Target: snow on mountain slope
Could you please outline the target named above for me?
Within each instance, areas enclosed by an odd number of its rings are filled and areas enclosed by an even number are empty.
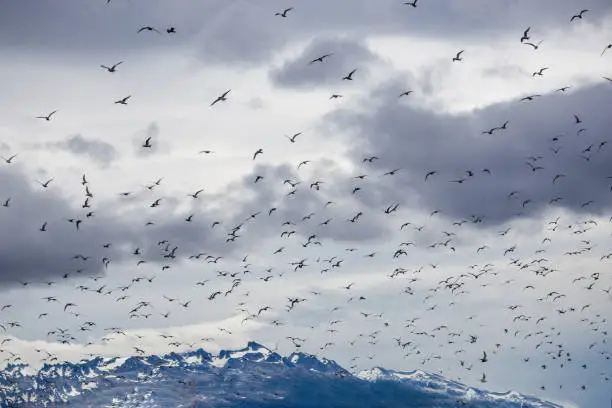
[[[415,408],[419,407],[530,408],[560,408],[556,405],[512,392],[502,394],[483,391],[421,371],[401,372],[375,368],[352,375],[333,361],[303,353],[294,353],[284,357],[255,342],[249,342],[245,348],[238,350],[223,350],[215,356],[201,349],[182,353],[170,353],[163,356],[140,356],[106,359],[100,357],[83,362],[46,365],[36,372],[25,365],[10,365],[0,372],[0,407],[50,407],[54,406],[143,408],[206,407],[394,407]]]
[[[397,381],[414,388],[436,393],[442,393],[456,397],[463,401],[479,401],[516,403],[516,406],[541,407],[542,408],[559,407],[559,405],[548,402],[541,401],[535,398],[522,395],[514,391],[510,391],[505,393],[498,393],[482,391],[451,380],[445,379],[441,376],[418,370],[407,372],[388,370],[378,367],[372,369],[359,372],[356,376],[364,380],[371,381]]]

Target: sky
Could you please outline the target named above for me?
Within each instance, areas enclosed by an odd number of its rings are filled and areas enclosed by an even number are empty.
[[[610,399],[611,248],[612,164],[611,157],[612,45],[612,2],[601,0],[418,1],[416,8],[399,1],[340,0],[333,2],[137,0],[37,2],[0,0],[0,203],[0,307],[0,355],[4,363],[18,361],[40,364],[46,350],[60,360],[76,361],[90,355],[132,355],[137,347],[151,354],[200,347],[210,351],[241,347],[252,339],[284,353],[301,350],[333,359],[354,371],[379,366],[399,370],[421,369],[493,391],[512,390],[579,407],[603,407]],[[173,335],[180,346],[168,346],[167,334]],[[289,310],[290,299],[304,299]]]

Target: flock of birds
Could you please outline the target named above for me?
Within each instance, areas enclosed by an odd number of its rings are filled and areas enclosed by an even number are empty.
[[[324,331],[320,351],[339,345],[335,340],[343,330],[360,330],[333,315],[341,310],[350,309],[379,328],[373,331],[360,333],[345,345],[350,348],[360,341],[373,347],[386,342],[395,346],[408,358],[416,358],[425,366],[440,359],[449,365],[452,357],[467,376],[473,369],[479,382],[487,383],[487,364],[492,355],[533,345],[532,354],[519,357],[526,365],[538,361],[533,369],[548,370],[553,368],[576,367],[589,371],[587,364],[574,358],[574,350],[563,340],[566,333],[548,321],[571,317],[594,339],[588,351],[608,361],[612,356],[608,343],[607,315],[592,310],[592,304],[574,304],[572,294],[546,289],[550,280],[570,281],[574,291],[589,291],[592,300],[611,298],[610,275],[597,272],[575,273],[554,268],[561,261],[548,252],[552,242],[565,231],[580,238],[602,227],[594,217],[587,217],[582,222],[566,225],[558,218],[545,222],[547,234],[531,256],[514,256],[518,243],[507,244],[501,254],[514,270],[539,278],[539,284],[517,285],[520,280],[507,266],[491,263],[478,264],[478,257],[489,250],[493,243],[479,246],[471,256],[475,261],[462,272],[445,277],[429,287],[419,285],[444,272],[444,266],[435,263],[408,268],[411,247],[420,246],[423,251],[447,251],[438,257],[454,256],[461,248],[458,243],[464,223],[477,228],[487,223],[485,215],[474,215],[465,219],[451,220],[447,229],[439,232],[440,238],[426,245],[417,244],[417,239],[401,241],[395,249],[376,251],[353,247],[325,258],[315,252],[326,245],[324,229],[331,223],[346,223],[347,229],[368,214],[361,211],[350,214],[344,220],[325,215],[336,203],[325,199],[320,210],[305,214],[299,219],[278,219],[283,203],[297,194],[318,194],[325,198],[325,179],[304,180],[297,177],[281,181],[289,190],[274,207],[256,209],[234,225],[225,226],[225,219],[215,220],[208,225],[211,234],[225,228],[224,240],[227,245],[235,245],[254,222],[278,224],[278,236],[287,243],[270,252],[276,264],[285,252],[305,251],[306,255],[290,261],[286,267],[295,272],[313,271],[313,283],[339,272],[350,259],[359,262],[389,253],[393,263],[408,261],[392,270],[387,279],[403,282],[402,296],[421,297],[425,309],[411,311],[413,316],[403,322],[387,321],[384,310],[373,311],[366,292],[360,292],[360,281],[348,282],[342,287],[347,299],[328,311],[329,320],[311,328]],[[87,277],[92,262],[110,270],[115,242],[102,243],[108,254],[96,260],[88,254],[74,254],[74,260],[84,265],[65,273],[60,281],[22,281],[21,286],[48,287],[49,294],[43,298],[49,306],[45,311],[32,310],[32,320],[16,321],[9,319],[13,309],[28,305],[0,304],[0,329],[5,335],[0,340],[0,353],[5,354],[5,363],[17,363],[24,360],[9,347],[26,325],[42,325],[51,314],[60,314],[65,325],[48,330],[48,340],[62,344],[104,345],[112,350],[113,339],[134,335],[134,353],[143,355],[148,352],[139,342],[144,337],[128,333],[129,326],[104,328],[105,335],[98,340],[84,340],[93,329],[100,330],[94,318],[87,318],[79,312],[79,305],[54,293],[54,286],[69,285],[70,279],[89,279],[91,283],[80,283],[75,289],[91,296],[92,302],[109,301],[124,305],[129,320],[158,319],[172,322],[171,317],[182,310],[195,307],[206,308],[218,298],[234,299],[244,322],[251,320],[267,323],[272,328],[291,324],[292,312],[305,302],[316,302],[327,294],[322,290],[311,290],[309,297],[289,296],[284,304],[253,305],[249,300],[249,291],[240,291],[241,287],[280,280],[286,272],[276,272],[274,267],[251,264],[248,255],[235,259],[209,252],[186,253],[168,236],[159,238],[156,249],[135,247],[130,250],[137,273],[127,278],[124,285],[112,287],[104,283],[105,275]],[[517,291],[526,297],[531,292],[545,294],[533,297],[541,306],[536,314],[521,303],[508,303],[498,319],[505,326],[494,343],[483,343],[478,333],[463,330],[468,321],[478,321],[478,316],[458,317],[445,324],[427,327],[437,310],[457,304],[481,287],[500,285],[508,292]],[[182,262],[203,262],[210,268],[193,285],[204,291],[200,299],[182,299],[170,295],[133,301],[131,294],[138,286],[154,285],[158,275],[176,273]],[[79,180],[84,193],[82,213],[68,219],[78,234],[95,216],[95,194],[84,173]],[[357,196],[372,178],[369,173],[355,174],[346,195]],[[592,254],[598,244],[585,237],[564,256]],[[581,153],[586,160],[606,152],[608,139],[587,145]],[[417,236],[428,226],[397,220],[397,229],[411,237]],[[186,349],[197,345],[171,333],[160,333],[170,347]],[[443,182],[463,184],[480,173],[491,176],[499,169],[485,168],[480,171],[466,170],[464,175]],[[532,39],[530,26],[516,40],[536,51],[542,47],[543,40]],[[144,26],[134,31],[140,34],[176,35],[178,29]],[[304,334],[284,338],[294,349],[308,348],[312,341]],[[529,170],[534,173],[544,170],[541,156],[535,153],[525,160]],[[335,56],[332,51],[312,58],[308,63],[314,69],[324,69],[325,62]],[[13,206],[18,204],[19,197],[5,197],[0,218],[9,217]],[[442,175],[440,170],[423,169],[422,182],[437,183]],[[60,240],[48,219],[38,226],[40,233],[49,235],[48,240]],[[210,101],[211,110],[221,103],[231,103],[231,88]],[[507,130],[512,121],[508,120],[498,126],[483,130],[482,135],[493,135]],[[517,191],[508,191],[507,200],[519,200],[523,209],[531,202]],[[380,211],[390,220],[402,204],[394,201]],[[120,75],[123,60],[109,65],[99,65],[110,74]],[[58,356],[43,349],[37,349],[45,363],[58,362]],[[146,185],[145,191],[153,194],[162,187],[164,178],[160,178]],[[290,18],[298,11],[291,7],[275,12],[276,18]],[[569,18],[571,25],[586,18],[591,10],[584,9]],[[436,342],[443,353],[421,353],[425,344]],[[51,123],[61,112],[54,110],[35,118]],[[372,155],[362,158],[361,168],[386,158]],[[156,197],[146,204],[151,210],[164,205],[164,197]],[[577,113],[574,117],[577,136],[587,131]],[[265,158],[264,148],[258,148],[249,159],[257,163]],[[470,53],[461,49],[451,59],[453,63],[461,63]],[[5,166],[13,165],[20,160],[18,152],[3,158]],[[386,177],[401,177],[402,168],[392,168],[380,175]],[[375,354],[352,358],[352,369],[357,368],[359,359],[375,360]],[[355,81],[358,69],[354,69],[338,80]],[[141,150],[153,148],[153,136],[142,140]],[[185,223],[195,223],[200,215],[195,211],[184,218]],[[198,201],[204,189],[188,193],[189,200]],[[285,138],[292,144],[299,143],[301,131]],[[53,185],[54,177],[38,182],[44,190]],[[591,385],[586,382],[578,384],[558,384],[585,390]],[[543,67],[533,72],[533,77],[543,77],[550,67]],[[497,235],[502,241],[514,227],[509,225]],[[118,192],[121,200],[136,195],[135,191]],[[252,183],[275,182],[256,174]],[[397,98],[409,97],[413,90],[398,90]],[[158,274],[141,274],[141,268],[160,269]],[[562,141],[556,137],[551,150],[556,155]],[[118,105],[129,105],[129,95],[113,102]],[[541,96],[533,93],[520,99],[527,103]],[[552,183],[560,183],[567,174],[554,174]],[[603,381],[610,381],[610,373],[595,373]],[[602,263],[612,258],[612,253],[603,253],[600,259]],[[305,159],[296,165],[297,170],[312,163]],[[612,43],[603,46],[602,57],[612,48]],[[221,327],[218,334],[231,335],[231,330]],[[197,154],[214,155],[214,150],[201,150]],[[571,86],[565,86],[554,91],[564,94]],[[403,4],[416,9],[418,0]],[[157,259],[146,258],[154,251],[160,254]],[[154,231],[155,222],[150,220],[145,224]],[[551,207],[563,197],[552,197]],[[331,94],[330,99],[342,98],[342,94]],[[389,335],[393,330],[401,330],[401,335]],[[588,207],[593,201],[584,201],[582,208]],[[431,217],[442,215],[433,210]],[[275,319],[266,318],[273,311]],[[505,346],[513,341],[517,346]]]

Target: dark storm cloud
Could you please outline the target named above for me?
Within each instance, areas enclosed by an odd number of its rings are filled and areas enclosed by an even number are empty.
[[[352,77],[357,78],[367,74],[366,63],[375,60],[376,56],[364,45],[351,39],[337,38],[317,38],[307,46],[299,57],[293,60],[286,62],[281,66],[272,70],[269,75],[275,85],[288,88],[310,88],[315,86],[338,85],[343,82],[342,78],[348,75],[353,69],[357,69]],[[321,62],[309,63],[313,60],[327,54],[333,54]]]
[[[30,0],[16,2],[2,0],[0,19],[0,48],[6,48],[20,51],[24,49],[35,49],[39,52],[44,50],[56,52],[61,51],[84,53],[147,48],[168,45],[170,37],[166,35],[161,36],[151,32],[135,33],[143,25],[153,25],[165,34],[167,17],[157,13],[155,2],[143,6],[142,1],[114,1],[107,5],[105,1],[81,2],[77,0],[67,0],[59,3],[41,2]]]
[[[74,223],[68,223],[69,218],[86,218],[83,210],[79,211],[57,194],[52,182],[48,189],[32,188],[30,182],[15,164],[11,169],[1,169],[0,174],[2,189],[2,203],[7,205],[0,208],[0,218],[3,232],[0,236],[0,280],[2,284],[8,283],[37,281],[56,278],[68,273],[75,277],[77,269],[83,269],[82,274],[87,275],[98,273],[104,269],[101,263],[102,257],[109,257],[115,261],[120,255],[113,248],[104,250],[102,246],[108,239],[114,239],[118,244],[124,239],[111,220],[94,218],[86,220],[77,232]],[[72,258],[78,254],[91,258],[86,261]],[[39,231],[46,221],[46,231]],[[126,227],[123,232],[129,231]]]
[[[340,0],[332,2],[317,0],[299,3],[284,19],[273,14],[287,7],[287,3],[279,0],[256,4],[244,1],[211,0],[206,2],[183,0],[169,3],[161,0],[112,1],[108,6],[104,0],[88,2],[69,0],[56,3],[27,0],[16,1],[2,0],[0,19],[0,48],[79,52],[84,53],[105,51],[142,50],[159,47],[194,47],[195,54],[207,63],[248,63],[265,61],[270,55],[292,41],[308,39],[321,32],[363,36],[374,34],[413,34],[432,37],[449,37],[464,40],[502,35],[512,30],[519,38],[526,26],[533,26],[532,32],[536,37],[540,31],[550,27],[567,25],[571,16],[581,7],[593,10],[585,19],[599,24],[606,19],[612,9],[612,3],[606,0],[589,0],[578,5],[552,0],[529,2],[525,0],[497,2],[470,0],[449,3],[445,0],[431,0],[420,3],[416,9],[405,6],[402,2],[358,0]],[[148,31],[136,35],[136,30],[143,25],[152,25],[162,31],[162,36]],[[167,35],[164,30],[169,26],[177,26],[177,35]]]
[[[117,153],[114,147],[105,141],[93,139],[88,139],[79,134],[68,137],[64,141],[46,143],[46,147],[51,148],[55,148],[68,151],[76,155],[85,156],[92,160],[97,162],[102,165],[108,165],[116,158]]]
[[[375,91],[367,103],[372,109],[364,113],[343,111],[332,115],[331,119],[340,128],[348,129],[359,137],[353,150],[354,160],[364,166],[364,172],[384,172],[394,168],[403,168],[393,179],[394,187],[390,190],[405,192],[403,203],[416,191],[424,206],[457,220],[484,215],[486,222],[504,222],[518,215],[533,215],[548,207],[552,199],[561,198],[553,204],[578,212],[603,214],[611,205],[612,166],[609,134],[612,118],[597,106],[607,106],[612,98],[609,85],[599,85],[564,94],[556,92],[531,101],[514,101],[495,105],[467,114],[451,115],[424,110],[400,101],[396,95],[403,85],[398,81]],[[508,128],[489,135],[481,132],[500,125],[509,120]],[[375,154],[381,160],[363,164],[362,158]],[[424,181],[426,173],[434,170],[439,173]],[[576,124],[573,114],[578,115],[582,123]],[[507,196],[513,191],[518,191],[511,199]],[[461,184],[451,181],[465,179]],[[482,169],[489,169],[491,174],[484,173]],[[587,129],[578,135],[580,128]],[[560,134],[557,142],[552,139]],[[544,167],[534,171],[532,167]]]
[[[56,279],[69,272],[71,276],[78,276],[75,271],[81,268],[84,275],[105,273],[102,258],[109,257],[109,268],[124,261],[135,263],[141,259],[151,263],[173,263],[200,252],[230,257],[237,250],[260,245],[263,240],[280,235],[283,230],[296,230],[298,236],[304,237],[314,233],[320,239],[329,239],[348,242],[365,241],[379,237],[387,231],[383,219],[375,215],[365,216],[357,224],[346,221],[365,206],[356,201],[342,200],[338,190],[334,191],[333,185],[343,183],[341,178],[328,178],[324,181],[332,187],[328,193],[309,188],[309,180],[302,181],[295,196],[286,196],[291,189],[282,182],[287,179],[299,180],[295,170],[286,165],[279,166],[259,165],[253,172],[229,186],[227,191],[218,194],[202,195],[197,199],[164,195],[162,183],[150,191],[146,189],[112,202],[97,203],[94,184],[87,184],[94,197],[88,200],[89,207],[83,208],[85,196],[77,202],[69,202],[53,188],[60,180],[54,180],[47,189],[33,185],[17,164],[0,171],[0,180],[3,187],[1,201],[8,204],[0,208],[0,218],[5,234],[0,235],[0,283],[33,282]],[[238,237],[234,242],[227,242],[230,231],[239,224]],[[339,200],[327,209],[324,205],[330,197]],[[82,219],[78,232],[74,223],[68,219]],[[264,180],[254,184],[255,175],[263,176]],[[280,228],[283,221],[290,221],[295,224]],[[157,198],[161,198],[158,207],[150,207]],[[89,258],[85,261],[73,257],[78,254]],[[326,219],[332,219],[327,226],[318,225]],[[176,245],[175,257],[167,256]],[[213,221],[219,221],[221,225],[211,228]],[[278,210],[271,215],[267,212],[274,207]],[[308,220],[302,219],[311,213],[316,213]],[[39,231],[45,222],[47,231]],[[168,249],[158,241],[167,241]],[[102,246],[111,242],[110,249]],[[137,247],[139,254],[133,254]]]

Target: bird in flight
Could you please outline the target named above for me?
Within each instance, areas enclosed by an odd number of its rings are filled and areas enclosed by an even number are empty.
[[[130,96],[127,96],[114,102],[115,104],[119,104],[126,105],[128,104],[128,100],[131,98],[131,94]]]
[[[522,38],[521,36],[520,42],[522,43],[530,39],[529,34],[529,30],[530,32],[531,27],[528,27],[524,32]]]
[[[193,197],[191,198],[197,199],[199,195],[200,194],[205,190],[203,189],[199,189],[199,190],[195,192],[192,194],[188,194],[188,196]]]
[[[291,143],[295,143],[297,137],[302,134],[302,132],[298,132],[300,133],[297,133],[292,136],[285,135],[285,136]]]
[[[144,148],[152,148],[151,141],[152,137],[147,137],[145,141],[142,146]]]
[[[536,44],[529,42],[526,41],[522,44],[528,45],[532,47],[536,50],[539,48],[543,41],[540,41]]]
[[[56,110],[53,111],[48,114],[49,115],[43,116],[38,116],[35,118],[43,119],[47,121],[50,121],[52,116],[58,111]]]
[[[49,184],[55,179],[52,178],[44,182],[39,182],[41,181],[37,182],[44,188],[48,188]]]
[[[276,11],[275,16],[279,16],[285,18],[287,17],[287,13],[292,10],[293,10],[293,7],[290,7],[285,9],[281,12],[277,12]]]
[[[413,2],[405,2],[402,4],[410,6],[414,8],[418,7],[417,6],[417,1],[419,0],[413,0]]]
[[[533,94],[535,95],[531,95],[521,98],[521,101],[532,101],[536,98],[542,96],[538,94]]]
[[[583,18],[583,14],[591,10],[587,9],[584,9],[579,12],[579,13],[572,16],[570,20],[570,22],[572,22],[576,19],[581,19]]]
[[[352,71],[348,73],[345,77],[342,78],[342,80],[353,80],[352,76],[357,70],[358,69],[353,69]]]
[[[460,50],[452,60],[454,62],[462,61],[464,59],[461,57],[462,53],[466,50]]]
[[[333,55],[333,53],[328,53],[330,54],[325,54],[319,57],[314,59],[309,62],[309,65],[314,63],[317,62],[322,62],[327,58]]]
[[[425,176],[425,180],[426,182],[429,177],[434,175],[438,173],[436,170],[434,170],[427,172]]]
[[[214,106],[217,103],[223,101],[227,101],[227,96],[230,92],[232,90],[230,89],[228,90],[218,97],[212,102],[210,106]]]
[[[601,54],[601,56],[605,55],[603,54],[606,53],[607,50],[612,49],[612,43],[611,43],[607,45],[603,50]]]
[[[161,34],[160,31],[155,28],[151,26],[143,26],[136,32],[139,33],[140,33],[144,31],[155,32],[159,34]]]
[[[123,63],[123,61],[119,61],[121,62],[116,63],[113,65],[109,67],[110,66],[100,65],[100,67],[101,67],[108,71],[108,72],[112,73],[116,72],[116,68],[121,64]]]
[[[414,91],[410,90],[409,90],[402,92],[399,96],[398,94],[398,99],[404,96],[408,96]]]
[[[539,76],[543,76],[544,71],[548,70],[550,68],[546,67],[543,67],[537,71],[533,73],[532,72],[532,77]]]
[[[15,154],[11,156],[7,158],[6,158],[2,156],[2,158],[7,164],[11,164],[13,161],[17,156],[17,154]]]

